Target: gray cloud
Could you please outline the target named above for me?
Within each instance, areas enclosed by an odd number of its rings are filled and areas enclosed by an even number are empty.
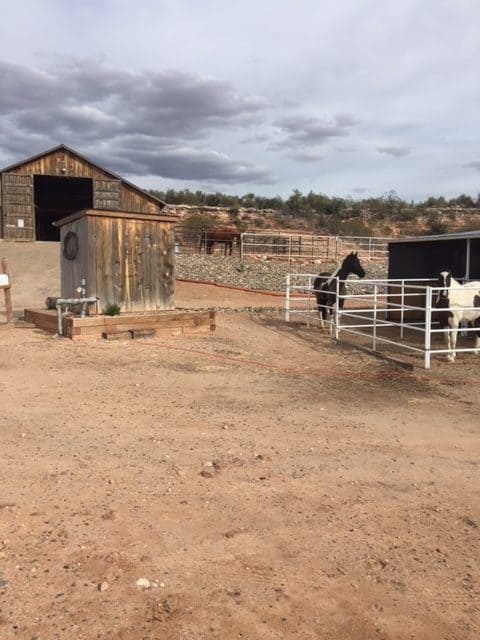
[[[465,168],[472,168],[478,171],[480,171],[480,160],[476,160],[478,161],[472,161],[462,166]]]
[[[396,158],[405,156],[410,154],[411,150],[409,147],[403,146],[384,145],[380,145],[375,148],[381,153],[386,154]]]
[[[64,142],[107,166],[119,167],[129,152],[130,134],[144,157],[135,160],[149,170],[168,171],[163,159],[170,159],[179,174],[165,183],[128,165],[133,181],[156,187],[223,188],[220,180],[182,182],[184,175],[211,175],[218,165],[219,175],[249,177],[255,182],[247,189],[270,196],[270,188],[262,184],[269,171],[278,178],[272,191],[288,197],[293,185],[302,190],[345,194],[346,185],[370,185],[371,193],[383,193],[395,188],[400,195],[417,199],[442,191],[446,197],[478,192],[478,156],[475,146],[480,96],[477,65],[480,3],[470,0],[455,3],[444,0],[410,0],[400,3],[367,0],[359,11],[359,0],[321,3],[311,0],[296,3],[273,0],[213,3],[142,0],[133,7],[126,1],[70,3],[23,0],[20,11],[15,3],[3,2],[0,44],[0,72],[0,166]],[[324,154],[325,172],[307,157],[318,152]],[[90,52],[91,60],[77,59],[84,50]],[[238,182],[237,192],[247,183]],[[275,15],[275,28],[269,28]]]
[[[288,157],[298,162],[305,163],[314,163],[318,162],[323,159],[323,155],[312,152],[307,151],[303,152],[299,151],[301,152],[296,152],[288,154]]]
[[[180,176],[185,180],[219,181],[228,184],[259,181],[266,184],[272,183],[272,178],[268,170],[249,163],[243,163],[233,160],[222,154],[206,150],[199,150],[191,147],[165,146],[160,149],[152,145],[152,141],[131,138],[117,143],[118,153],[114,148],[108,155],[108,165],[118,173],[149,175],[160,175],[166,178],[176,179]]]
[[[25,157],[61,142],[84,151],[90,148],[99,156],[98,148],[102,149],[101,159],[108,159],[109,166],[136,175],[145,173],[171,178],[190,180],[198,179],[231,182],[269,182],[272,178],[266,169],[215,152],[198,143],[219,132],[244,127],[250,123],[260,121],[267,104],[258,97],[240,94],[228,83],[176,71],[160,72],[141,72],[123,71],[84,61],[73,61],[68,66],[55,69],[48,73],[33,71],[23,67],[0,62],[1,91],[0,96],[1,134],[0,150],[10,161]],[[131,146],[124,146],[126,139]],[[130,142],[136,138],[135,146]]]
[[[345,114],[334,116],[333,120],[324,120],[317,117],[301,115],[284,117],[278,120],[274,123],[285,137],[272,145],[277,148],[289,148],[301,146],[322,144],[326,142],[331,138],[349,136],[350,129],[358,122],[353,116],[349,116]]]

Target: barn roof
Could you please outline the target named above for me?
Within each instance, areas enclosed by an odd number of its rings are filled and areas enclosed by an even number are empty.
[[[418,236],[398,238],[389,240],[389,244],[398,243],[426,242],[451,240],[474,239],[480,238],[480,229],[478,230],[437,235]]]
[[[102,167],[85,156],[63,144],[61,144],[30,157],[21,161],[0,169],[0,173],[5,173],[41,158],[43,157],[59,151],[66,151],[74,155],[80,159],[115,179],[120,181],[143,195],[149,199],[161,204],[163,209],[167,204],[163,201],[132,183],[115,173]]]

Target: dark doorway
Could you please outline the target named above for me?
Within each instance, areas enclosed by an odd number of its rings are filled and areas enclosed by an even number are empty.
[[[74,178],[50,176],[34,175],[34,193],[36,240],[51,241],[60,241],[60,230],[53,223],[77,211],[93,207],[93,180],[89,178]]]

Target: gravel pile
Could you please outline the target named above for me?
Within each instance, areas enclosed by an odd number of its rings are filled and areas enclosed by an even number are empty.
[[[315,274],[321,271],[329,271],[333,269],[332,264],[322,265],[312,263],[290,264],[273,260],[246,260],[242,263],[239,257],[210,256],[198,255],[176,255],[176,277],[180,279],[196,280],[211,282],[249,289],[255,289],[267,291],[285,291],[285,278],[288,273],[310,273]],[[386,265],[373,264],[363,261],[363,265],[366,271],[366,278],[387,278]],[[354,282],[354,276],[350,276],[352,282],[350,286],[358,289]]]

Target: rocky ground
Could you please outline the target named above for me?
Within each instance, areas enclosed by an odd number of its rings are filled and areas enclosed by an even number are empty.
[[[250,289],[256,289],[268,291],[285,291],[285,278],[288,273],[307,273],[316,274],[322,271],[333,271],[338,265],[331,263],[320,264],[311,262],[291,263],[276,260],[256,259],[249,259],[242,262],[241,258],[228,256],[180,255],[176,257],[176,278],[205,281]],[[386,278],[386,266],[382,264],[365,262],[366,278]],[[356,278],[351,276],[352,281]]]

